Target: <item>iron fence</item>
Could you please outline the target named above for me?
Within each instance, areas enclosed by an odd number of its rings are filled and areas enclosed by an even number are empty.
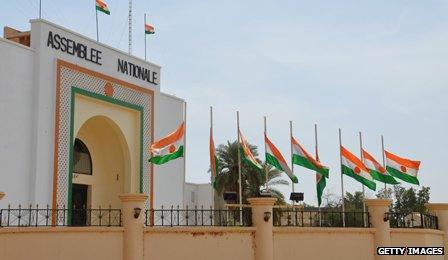
[[[273,208],[273,225],[281,227],[287,226],[306,227],[371,227],[369,212],[353,212],[331,211],[305,210],[292,208]]]
[[[12,208],[9,206],[5,209],[0,209],[0,227],[31,227],[54,226],[121,226],[121,209],[114,209],[110,207],[106,208],[71,209],[63,207],[57,207],[53,209],[48,206],[43,208],[35,207],[24,207]]]
[[[390,228],[419,228],[438,229],[438,220],[437,216],[432,215],[424,213],[414,212],[410,213],[390,212],[386,213],[390,223]]]
[[[225,226],[251,226],[252,224],[251,208],[221,209],[204,208],[200,207],[181,209],[173,207],[166,209],[163,208],[159,209],[146,210],[146,218],[145,222],[147,226]]]

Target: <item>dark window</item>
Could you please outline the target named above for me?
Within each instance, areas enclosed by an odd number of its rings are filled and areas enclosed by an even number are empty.
[[[79,174],[85,174],[92,175],[92,163],[90,153],[87,147],[81,140],[77,139],[75,139],[74,147],[73,168],[73,172]]]

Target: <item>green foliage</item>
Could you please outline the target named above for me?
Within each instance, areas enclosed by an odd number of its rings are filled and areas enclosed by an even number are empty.
[[[362,192],[358,191],[357,191],[353,194],[349,193],[351,192],[346,192],[345,199],[345,210],[348,211],[363,211],[363,202],[364,196]]]
[[[247,198],[260,196],[259,195],[260,188],[264,186],[266,181],[266,171],[268,174],[268,186],[271,193],[278,199],[277,203],[284,204],[285,200],[283,195],[279,190],[275,189],[275,186],[280,185],[288,185],[288,181],[281,178],[281,172],[269,165],[263,164],[263,174],[241,161],[242,181],[243,199],[243,203],[247,203]],[[238,142],[232,142],[228,141],[227,144],[222,144],[218,146],[216,153],[219,167],[218,170],[218,176],[216,177],[217,189],[220,196],[226,191],[230,191],[239,192],[239,186],[238,181],[239,177],[238,170]],[[254,156],[257,157],[258,155],[257,147],[253,145],[249,145],[249,147]]]
[[[423,187],[418,191],[412,187],[407,189],[397,184],[394,188],[395,202],[392,209],[396,212],[410,213],[413,212],[425,212],[426,209],[424,204],[428,202],[430,197],[430,187]]]

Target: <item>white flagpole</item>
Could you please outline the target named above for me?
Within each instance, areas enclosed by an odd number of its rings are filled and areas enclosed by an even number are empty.
[[[130,56],[132,53],[132,0],[129,0],[129,14],[128,19],[129,23],[128,34],[128,50]]]
[[[42,17],[42,0],[39,0],[39,19],[43,18]]]
[[[240,151],[241,147],[240,140],[240,135],[239,116],[239,111],[236,112],[237,116],[237,132],[238,142],[237,140],[238,146],[238,173],[239,191],[239,199],[240,209],[239,207],[240,215],[240,222],[242,225],[242,182],[241,163],[241,156]]]
[[[360,130],[359,134],[360,148],[360,158],[362,163],[364,164],[363,147],[362,138],[362,134]],[[366,212],[366,206],[364,201],[365,197],[365,185],[363,184],[362,183],[363,200],[363,212]],[[366,218],[364,218],[364,226],[368,226],[366,224]]]
[[[382,151],[383,167],[384,168],[386,168],[385,151],[384,146],[384,139],[382,134],[381,137]],[[388,184],[384,183],[384,188],[386,193],[386,188],[387,186],[386,185]]]
[[[345,228],[345,207],[344,190],[343,176],[342,165],[342,155],[341,151],[342,143],[341,129],[339,127],[339,137],[340,155],[341,173],[341,185],[342,203],[342,215],[343,225]]]
[[[216,209],[218,208],[218,202],[217,204],[218,194],[215,188],[214,189],[214,185],[217,175],[216,168],[213,166],[211,162],[210,161],[211,177],[211,182],[213,189],[213,195],[212,193],[213,199],[213,208]],[[214,132],[213,123],[213,108],[214,107],[210,106],[210,137],[212,141],[213,139]],[[215,147],[212,148],[215,149]]]
[[[316,160],[319,161],[320,161],[318,154],[318,139],[317,124],[314,125],[315,141],[315,152]],[[321,208],[318,201],[319,220],[319,226],[321,226],[321,222],[322,218],[321,213]],[[321,179],[326,177],[322,175]],[[316,180],[316,188],[318,184]],[[316,175],[318,174],[316,171]],[[317,188],[316,191],[317,193]],[[317,181],[317,178],[316,179]]]
[[[186,181],[186,169],[187,165],[186,162],[187,156],[186,158],[187,144],[187,103],[188,102],[184,101],[184,112],[183,116],[184,130],[184,146],[183,157],[184,175],[184,184]],[[182,195],[183,194],[185,194],[185,185],[183,185]]]
[[[268,170],[266,166],[265,167],[265,186],[267,192],[268,190]],[[264,134],[266,138],[267,136],[267,120],[265,115],[264,117]],[[264,142],[265,154],[265,165],[266,163],[266,156],[267,150],[266,141]]]
[[[293,142],[292,144],[293,132],[292,128],[293,123],[294,122],[290,121],[290,141],[291,157],[291,168],[292,174],[294,174],[294,170],[293,155]],[[292,189],[293,194],[295,190],[295,186],[293,180],[291,183]],[[294,207],[295,202],[293,199],[292,204]]]
[[[95,4],[96,20],[96,30],[97,42],[99,42],[99,30],[98,26],[99,28],[98,23],[98,11],[96,7],[96,2]]]

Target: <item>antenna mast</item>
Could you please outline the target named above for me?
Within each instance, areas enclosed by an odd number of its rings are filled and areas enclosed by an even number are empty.
[[[132,0],[129,0],[129,18],[128,16],[129,22],[129,43],[128,41],[129,46],[129,50],[128,51],[130,56],[132,53]]]

